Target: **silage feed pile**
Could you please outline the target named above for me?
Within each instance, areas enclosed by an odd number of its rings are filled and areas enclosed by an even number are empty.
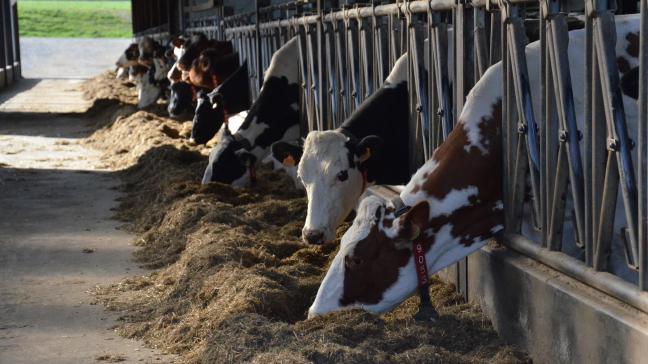
[[[300,243],[300,232],[307,204],[302,194],[296,191],[287,177],[264,168],[258,171],[259,184],[249,190],[216,183],[201,186],[199,182],[206,164],[208,149],[186,143],[187,125],[162,116],[157,110],[139,111],[123,101],[97,117],[109,120],[97,123],[98,129],[86,143],[104,151],[106,164],[121,171],[124,195],[116,214],[136,236],[138,263],[152,270],[147,276],[130,278],[94,292],[99,302],[122,314],[119,332],[125,337],[142,339],[151,346],[179,355],[183,362],[192,363],[521,363],[530,362],[526,355],[502,343],[487,319],[475,305],[464,303],[451,286],[434,279],[430,294],[442,317],[436,324],[417,323],[413,319],[419,298],[413,297],[389,314],[380,316],[357,310],[335,313],[308,320],[305,315],[337,246],[311,247]],[[101,82],[112,82],[111,89],[122,92],[119,82],[104,77]],[[347,225],[338,230],[338,238],[343,232]]]

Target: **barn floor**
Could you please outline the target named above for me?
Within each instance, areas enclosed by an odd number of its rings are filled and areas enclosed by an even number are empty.
[[[87,111],[89,104],[78,89],[79,81],[63,80],[25,80],[12,89],[0,94],[0,363],[62,363],[123,362],[127,363],[172,362],[174,358],[143,347],[139,342],[119,337],[114,330],[117,316],[96,305],[88,291],[99,285],[110,283],[128,276],[144,274],[132,260],[132,236],[117,229],[117,222],[110,219],[119,194],[115,188],[120,181],[100,161],[99,152],[88,149],[79,142],[92,131],[83,117],[66,113]]]

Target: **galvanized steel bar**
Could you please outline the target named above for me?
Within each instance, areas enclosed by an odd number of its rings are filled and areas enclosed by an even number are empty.
[[[648,0],[641,0],[640,5],[641,16],[640,35],[640,52],[639,59],[640,63],[639,74],[639,107],[638,134],[637,139],[639,172],[638,177],[638,233],[639,255],[639,288],[644,291],[648,290],[648,181],[648,70]]]

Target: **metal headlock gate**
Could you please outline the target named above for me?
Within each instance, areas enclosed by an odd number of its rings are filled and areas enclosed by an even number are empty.
[[[615,50],[615,1],[596,0],[576,1],[475,0],[471,1],[434,0],[430,1],[406,1],[389,4],[340,5],[337,1],[312,3],[296,1],[257,9],[253,12],[224,17],[225,12],[184,23],[186,32],[201,31],[215,38],[232,40],[242,59],[248,61],[251,93],[256,96],[262,83],[263,71],[269,64],[272,54],[293,36],[299,36],[301,89],[305,131],[336,128],[370,95],[379,87],[400,55],[409,51],[410,118],[411,144],[414,152],[410,164],[412,172],[424,162],[451,131],[462,108],[467,94],[489,66],[501,60],[503,65],[503,150],[506,229],[502,240],[510,248],[647,313],[648,307],[648,261],[646,196],[647,182],[648,55],[647,32],[648,0],[641,0],[639,107],[638,135],[629,135],[624,113]],[[582,89],[586,97],[585,129],[578,131],[567,51],[568,35],[568,13],[585,16],[586,50],[581,56],[587,77]],[[617,245],[612,241],[615,212],[622,209],[628,223],[624,231],[623,253],[636,278],[624,279],[605,272],[609,268],[606,263]],[[576,244],[581,250],[580,259],[562,253],[562,234],[567,212],[565,196],[570,196]],[[540,42],[540,69],[529,69],[524,51],[530,29],[535,30]],[[540,73],[542,97],[538,115],[534,115],[529,80],[529,72]],[[522,234],[524,209],[532,211],[531,223],[542,237],[536,241]],[[467,294],[467,264],[465,260],[453,272],[459,290]],[[615,206],[618,190],[623,197],[621,206]],[[632,8],[631,2],[622,2],[619,7]],[[448,54],[448,44],[454,44],[454,54]],[[530,191],[531,199],[525,204],[526,191]],[[630,153],[636,147],[637,161]]]
[[[20,78],[21,74],[20,51],[19,41],[17,0],[0,0],[0,89],[4,88]]]

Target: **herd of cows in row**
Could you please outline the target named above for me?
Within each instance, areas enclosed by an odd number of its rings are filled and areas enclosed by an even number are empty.
[[[220,139],[211,152],[202,183],[214,181],[245,187],[255,181],[255,165],[269,161],[288,173],[308,197],[308,211],[302,235],[307,244],[321,244],[333,241],[336,229],[355,208],[356,214],[353,224],[343,236],[339,251],[332,262],[309,311],[310,316],[346,308],[358,307],[374,312],[389,311],[421,287],[420,271],[432,274],[454,263],[480,248],[503,227],[501,118],[502,114],[502,68],[500,63],[491,66],[470,92],[453,130],[428,161],[412,176],[409,172],[407,54],[401,55],[382,86],[371,96],[336,130],[310,131],[302,144],[300,137],[300,93],[298,41],[295,37],[274,53],[269,68],[265,71],[263,88],[250,106],[247,68],[229,42],[210,40],[199,33],[186,38],[175,38],[167,48],[146,37],[128,48],[117,62],[119,76],[128,74],[138,85],[140,107],[153,103],[169,88],[169,112],[172,116],[195,109],[192,138],[196,143],[206,143],[218,133]],[[631,135],[636,135],[639,52],[639,15],[616,16],[616,46],[625,110]],[[568,49],[578,128],[583,129],[584,86],[585,74],[582,65],[585,43],[584,30],[570,31]],[[532,70],[539,69],[540,47],[536,41],[527,46],[526,51],[534,108],[540,105],[540,73]],[[406,185],[399,196],[404,209],[375,196],[365,196],[368,187],[375,184]],[[620,241],[618,233],[626,220],[623,213],[616,216],[615,241]],[[610,269],[623,269],[624,264],[613,256]],[[566,241],[574,237],[565,223]],[[535,231],[527,225],[528,235]]]

